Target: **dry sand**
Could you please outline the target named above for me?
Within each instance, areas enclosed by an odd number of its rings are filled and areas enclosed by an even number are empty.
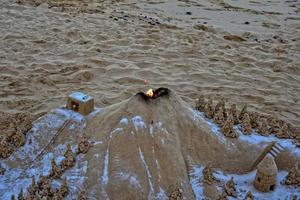
[[[86,119],[75,113],[64,110],[53,111],[38,120],[26,136],[25,145],[17,150],[13,149],[9,158],[0,162],[6,171],[4,176],[0,176],[1,198],[8,199],[12,193],[18,194],[21,188],[26,188],[30,185],[32,175],[38,179],[49,174],[51,158],[61,165],[67,144],[71,144],[74,152],[81,135],[87,135],[94,145],[86,154],[78,154],[75,166],[63,172],[62,178],[67,178],[70,192],[68,198],[75,198],[81,190],[86,190],[89,196],[95,199],[165,199],[179,187],[184,199],[201,199],[204,195],[214,200],[222,191],[223,185],[233,176],[239,184],[238,198],[243,198],[248,189],[263,199],[269,199],[275,196],[280,199],[291,198],[292,193],[299,193],[299,189],[280,185],[287,172],[299,157],[299,150],[288,140],[260,136],[255,133],[249,136],[239,133],[241,139],[226,139],[215,124],[190,108],[199,94],[216,99],[222,97],[241,108],[243,104],[249,104],[249,110],[272,115],[295,126],[300,126],[300,116],[299,19],[299,3],[295,1],[224,1],[220,0],[200,1],[142,1],[138,3],[131,1],[78,2],[74,1],[46,1],[19,0],[17,4],[7,0],[1,0],[0,17],[0,88],[0,110],[9,113],[30,112],[24,123],[24,130],[30,128],[28,122],[34,119],[33,114],[40,114],[65,104],[65,97],[75,89],[95,96],[96,106],[105,108],[92,114]],[[274,194],[261,194],[254,190],[251,183],[255,174],[248,168],[269,141],[282,142],[289,151],[277,158],[279,187]],[[174,91],[169,99],[159,99],[152,104],[147,104],[133,94],[148,88],[166,86]],[[202,170],[211,161],[218,170],[214,175],[221,181],[209,186],[203,184]],[[51,181],[51,188],[60,188],[63,179]],[[58,136],[57,131],[68,120],[72,120]],[[10,123],[5,119],[1,127]]]
[[[199,93],[214,97],[223,96],[231,102],[237,103],[239,107],[246,103],[250,104],[250,109],[270,114],[298,126],[300,125],[299,110],[300,87],[299,50],[299,1],[224,1],[220,0],[200,1],[142,1],[138,3],[130,1],[115,1],[93,2],[73,4],[77,1],[65,1],[63,9],[61,1],[44,1],[50,4],[42,4],[37,7],[30,5],[31,0],[23,0],[25,5],[6,0],[1,0],[0,19],[1,34],[0,39],[0,110],[9,112],[26,111],[37,113],[55,108],[65,103],[65,98],[71,91],[79,90],[93,95],[101,107],[111,105],[129,97],[138,91],[150,87],[165,86],[171,88],[187,102],[192,103]],[[242,38],[233,37],[239,41],[226,40],[232,37],[223,37],[234,34]]]

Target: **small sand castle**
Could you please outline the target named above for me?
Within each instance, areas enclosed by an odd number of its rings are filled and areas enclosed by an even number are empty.
[[[272,191],[275,189],[277,177],[278,170],[275,162],[273,157],[272,156],[267,154],[263,160],[258,164],[257,169],[256,176],[254,181],[254,185],[257,190],[264,192]]]
[[[254,200],[254,196],[252,195],[251,191],[248,191],[246,194],[246,195],[244,199],[245,200]]]

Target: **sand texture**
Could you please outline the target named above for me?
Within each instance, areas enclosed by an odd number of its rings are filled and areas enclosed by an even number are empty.
[[[103,106],[111,105],[129,97],[138,91],[150,87],[165,86],[172,89],[186,101],[191,103],[200,93],[213,97],[222,96],[235,103],[241,108],[243,104],[249,104],[249,109],[273,115],[294,125],[300,126],[299,108],[300,89],[299,48],[299,3],[295,1],[221,1],[217,0],[203,1],[143,1],[136,3],[129,1],[87,1],[81,4],[77,1],[27,0],[20,0],[18,4],[12,1],[1,0],[0,19],[1,34],[0,39],[0,110],[10,112],[25,111],[37,113],[55,108],[65,103],[65,97],[72,91],[79,90],[93,95],[97,100],[96,105]]]

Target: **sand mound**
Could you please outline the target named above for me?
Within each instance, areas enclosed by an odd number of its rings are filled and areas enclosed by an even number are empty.
[[[5,171],[4,175],[0,179],[5,185],[0,187],[1,198],[8,199],[12,193],[16,195],[23,189],[24,195],[30,195],[47,196],[51,198],[55,196],[62,196],[72,199],[84,194],[93,199],[166,199],[170,198],[197,199],[203,196],[214,199],[227,193],[220,189],[230,181],[231,176],[227,181],[227,175],[221,173],[241,174],[248,173],[252,164],[262,149],[262,145],[252,144],[236,138],[228,139],[221,133],[217,125],[205,118],[204,114],[192,109],[186,104],[173,92],[167,89],[162,89],[160,93],[155,93],[153,98],[149,98],[141,92],[124,101],[102,109],[97,109],[86,117],[72,111],[61,109],[54,110],[37,121],[27,136],[25,145],[5,160],[1,160],[1,165]],[[201,174],[207,174],[202,166],[209,166],[209,175],[215,177],[210,185],[206,183]],[[238,187],[243,184],[251,184],[251,173],[242,184],[238,175],[233,175]],[[249,187],[248,185],[246,190],[236,190],[236,197],[244,197]],[[36,189],[35,184],[41,185]],[[212,170],[212,166],[219,171]],[[284,159],[278,157],[279,161]]]

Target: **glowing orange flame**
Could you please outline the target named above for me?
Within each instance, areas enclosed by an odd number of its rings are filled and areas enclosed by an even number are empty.
[[[147,96],[149,97],[153,97],[153,90],[151,89],[149,89],[146,93]]]

